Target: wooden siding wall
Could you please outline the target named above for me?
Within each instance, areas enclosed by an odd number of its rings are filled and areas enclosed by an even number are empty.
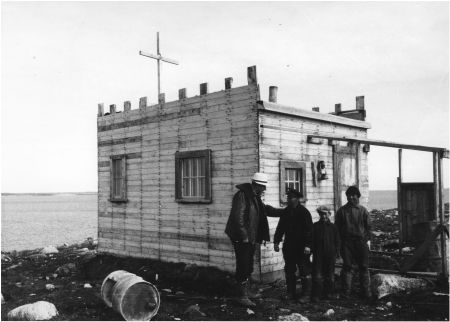
[[[272,113],[268,111],[260,111],[259,118],[259,143],[260,171],[269,175],[269,184],[265,194],[265,202],[275,207],[281,207],[280,202],[279,177],[280,170],[279,166],[280,160],[302,162],[306,162],[306,187],[307,201],[305,205],[313,216],[313,222],[318,221],[318,215],[315,209],[320,205],[325,205],[332,209],[334,208],[334,202],[333,157],[332,148],[325,139],[322,145],[307,143],[307,134],[321,134],[361,138],[366,138],[367,134],[366,130],[322,121]],[[261,273],[265,274],[283,269],[284,264],[281,252],[277,253],[273,251],[273,243],[269,243],[261,247]],[[359,162],[359,170],[361,197],[361,204],[367,206],[368,202],[368,174],[367,153],[363,152],[360,145]],[[318,161],[325,161],[328,176],[327,180],[317,181],[317,186],[313,186],[311,162],[316,166]],[[269,218],[270,233],[272,242],[278,220],[278,218]],[[332,219],[334,221],[334,212]]]
[[[128,256],[151,258],[167,261],[183,262],[215,266],[233,272],[235,263],[231,244],[224,231],[229,214],[233,194],[237,191],[234,185],[249,181],[251,176],[258,168],[258,126],[256,101],[260,99],[257,83],[249,83],[249,85],[194,97],[98,117],[98,207],[99,251]],[[175,152],[199,150],[211,149],[212,179],[212,204],[185,204],[175,202]],[[108,201],[110,190],[110,155],[127,154],[127,203],[113,203]]]

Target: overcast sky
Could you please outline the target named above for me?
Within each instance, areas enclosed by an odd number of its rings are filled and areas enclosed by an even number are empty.
[[[97,190],[97,150],[96,125],[97,103],[116,104],[121,109],[124,100],[131,100],[133,108],[137,108],[139,97],[148,96],[150,102],[157,102],[156,61],[138,55],[139,49],[156,54],[156,32],[160,31],[162,55],[180,61],[180,66],[164,64],[162,68],[162,91],[166,93],[166,101],[176,100],[179,88],[187,88],[188,96],[198,95],[199,83],[208,82],[211,93],[223,89],[223,78],[234,77],[234,86],[246,85],[246,67],[256,65],[263,100],[267,100],[269,85],[279,86],[278,103],[309,109],[318,105],[322,112],[332,112],[336,103],[343,103],[343,109],[354,109],[356,96],[365,95],[367,119],[373,126],[368,133],[369,138],[416,144],[449,147],[449,13],[448,2],[287,2],[213,2],[2,2],[2,96],[2,192],[68,192]],[[372,147],[369,157],[370,189],[395,189],[397,173],[397,149]],[[405,154],[405,180],[410,181],[431,181],[431,153],[410,153]],[[446,183],[448,183],[448,160],[445,160]]]

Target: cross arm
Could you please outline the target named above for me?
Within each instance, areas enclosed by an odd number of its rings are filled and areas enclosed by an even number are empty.
[[[139,53],[140,55],[155,59],[157,60],[161,60],[165,62],[177,65],[179,65],[178,61],[172,59],[166,58],[160,55],[155,55],[151,54],[141,51],[139,51]]]

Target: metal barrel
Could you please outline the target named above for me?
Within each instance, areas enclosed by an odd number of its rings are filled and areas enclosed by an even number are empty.
[[[144,280],[140,277],[126,271],[120,270],[110,273],[105,279],[102,284],[101,293],[103,299],[107,306],[111,307],[122,315],[125,320],[130,321],[148,321],[158,312],[160,304],[160,296],[156,287],[152,284]]]

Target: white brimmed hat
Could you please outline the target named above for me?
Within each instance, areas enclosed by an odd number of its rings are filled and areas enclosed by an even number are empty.
[[[268,176],[266,174],[262,173],[255,173],[252,178],[252,181],[260,185],[267,186],[268,180]]]

